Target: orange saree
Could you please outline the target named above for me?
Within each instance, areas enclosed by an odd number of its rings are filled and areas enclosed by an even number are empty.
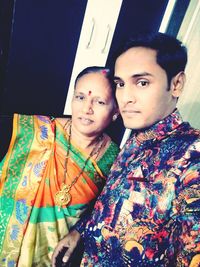
[[[101,158],[96,162],[90,158],[81,175],[73,186],[70,191],[72,198],[69,204],[60,208],[55,205],[55,195],[60,189],[64,173],[64,160],[68,143],[68,139],[62,128],[56,121],[44,116],[35,116],[19,115],[15,114],[14,117],[12,138],[7,155],[0,164],[0,266],[18,266],[22,267],[41,266],[51,266],[51,258],[53,251],[59,240],[67,234],[70,229],[81,217],[100,192],[105,181],[106,176],[118,152],[118,148],[112,141]],[[72,179],[82,169],[86,159],[88,157],[75,143],[71,142],[70,149],[70,157],[68,163],[68,179]]]

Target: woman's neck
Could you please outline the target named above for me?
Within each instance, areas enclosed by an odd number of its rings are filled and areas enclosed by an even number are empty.
[[[85,135],[80,132],[72,125],[71,126],[71,140],[72,140],[78,144],[82,149],[88,150],[93,149],[96,144],[99,143],[101,135],[98,134],[98,135],[89,136]]]
[[[62,126],[67,135],[71,137],[68,138],[73,142],[73,141],[82,149],[91,156],[96,159],[102,156],[103,152],[106,148],[109,143],[108,140],[107,135],[103,134],[104,133],[91,136],[88,136],[83,134],[79,131],[72,125],[72,121],[69,119],[57,118],[58,123]]]
[[[68,135],[71,135],[71,140],[78,144],[78,146],[82,148],[82,149],[89,150],[93,149],[94,147],[99,141],[100,136],[102,136],[103,135],[98,135],[88,136],[83,134],[76,129],[73,125],[70,119],[62,118],[57,118],[57,120],[64,130]],[[71,126],[71,130],[70,128]]]

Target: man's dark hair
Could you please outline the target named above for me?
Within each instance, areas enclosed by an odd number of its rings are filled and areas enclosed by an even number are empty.
[[[162,33],[158,32],[158,33],[139,34],[130,38],[115,54],[114,57],[114,63],[118,57],[129,49],[135,47],[143,47],[152,49],[157,51],[157,62],[166,72],[168,80],[168,83],[170,83],[172,78],[180,72],[185,70],[185,67],[187,63],[187,49],[179,40],[172,36]]]

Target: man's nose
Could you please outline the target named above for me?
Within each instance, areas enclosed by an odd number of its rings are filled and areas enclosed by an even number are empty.
[[[122,99],[120,99],[124,102],[122,103],[135,103],[136,101],[136,97],[134,89],[132,86],[127,85],[127,86],[124,87],[122,94]]]

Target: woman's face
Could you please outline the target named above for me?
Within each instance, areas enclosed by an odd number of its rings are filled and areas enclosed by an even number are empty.
[[[104,73],[99,72],[97,73],[89,73],[84,75],[77,81],[75,90],[72,102],[72,126],[80,133],[86,136],[96,136],[100,134],[109,124],[112,120],[113,115],[116,110],[116,106],[112,94],[112,90],[108,81]]]

